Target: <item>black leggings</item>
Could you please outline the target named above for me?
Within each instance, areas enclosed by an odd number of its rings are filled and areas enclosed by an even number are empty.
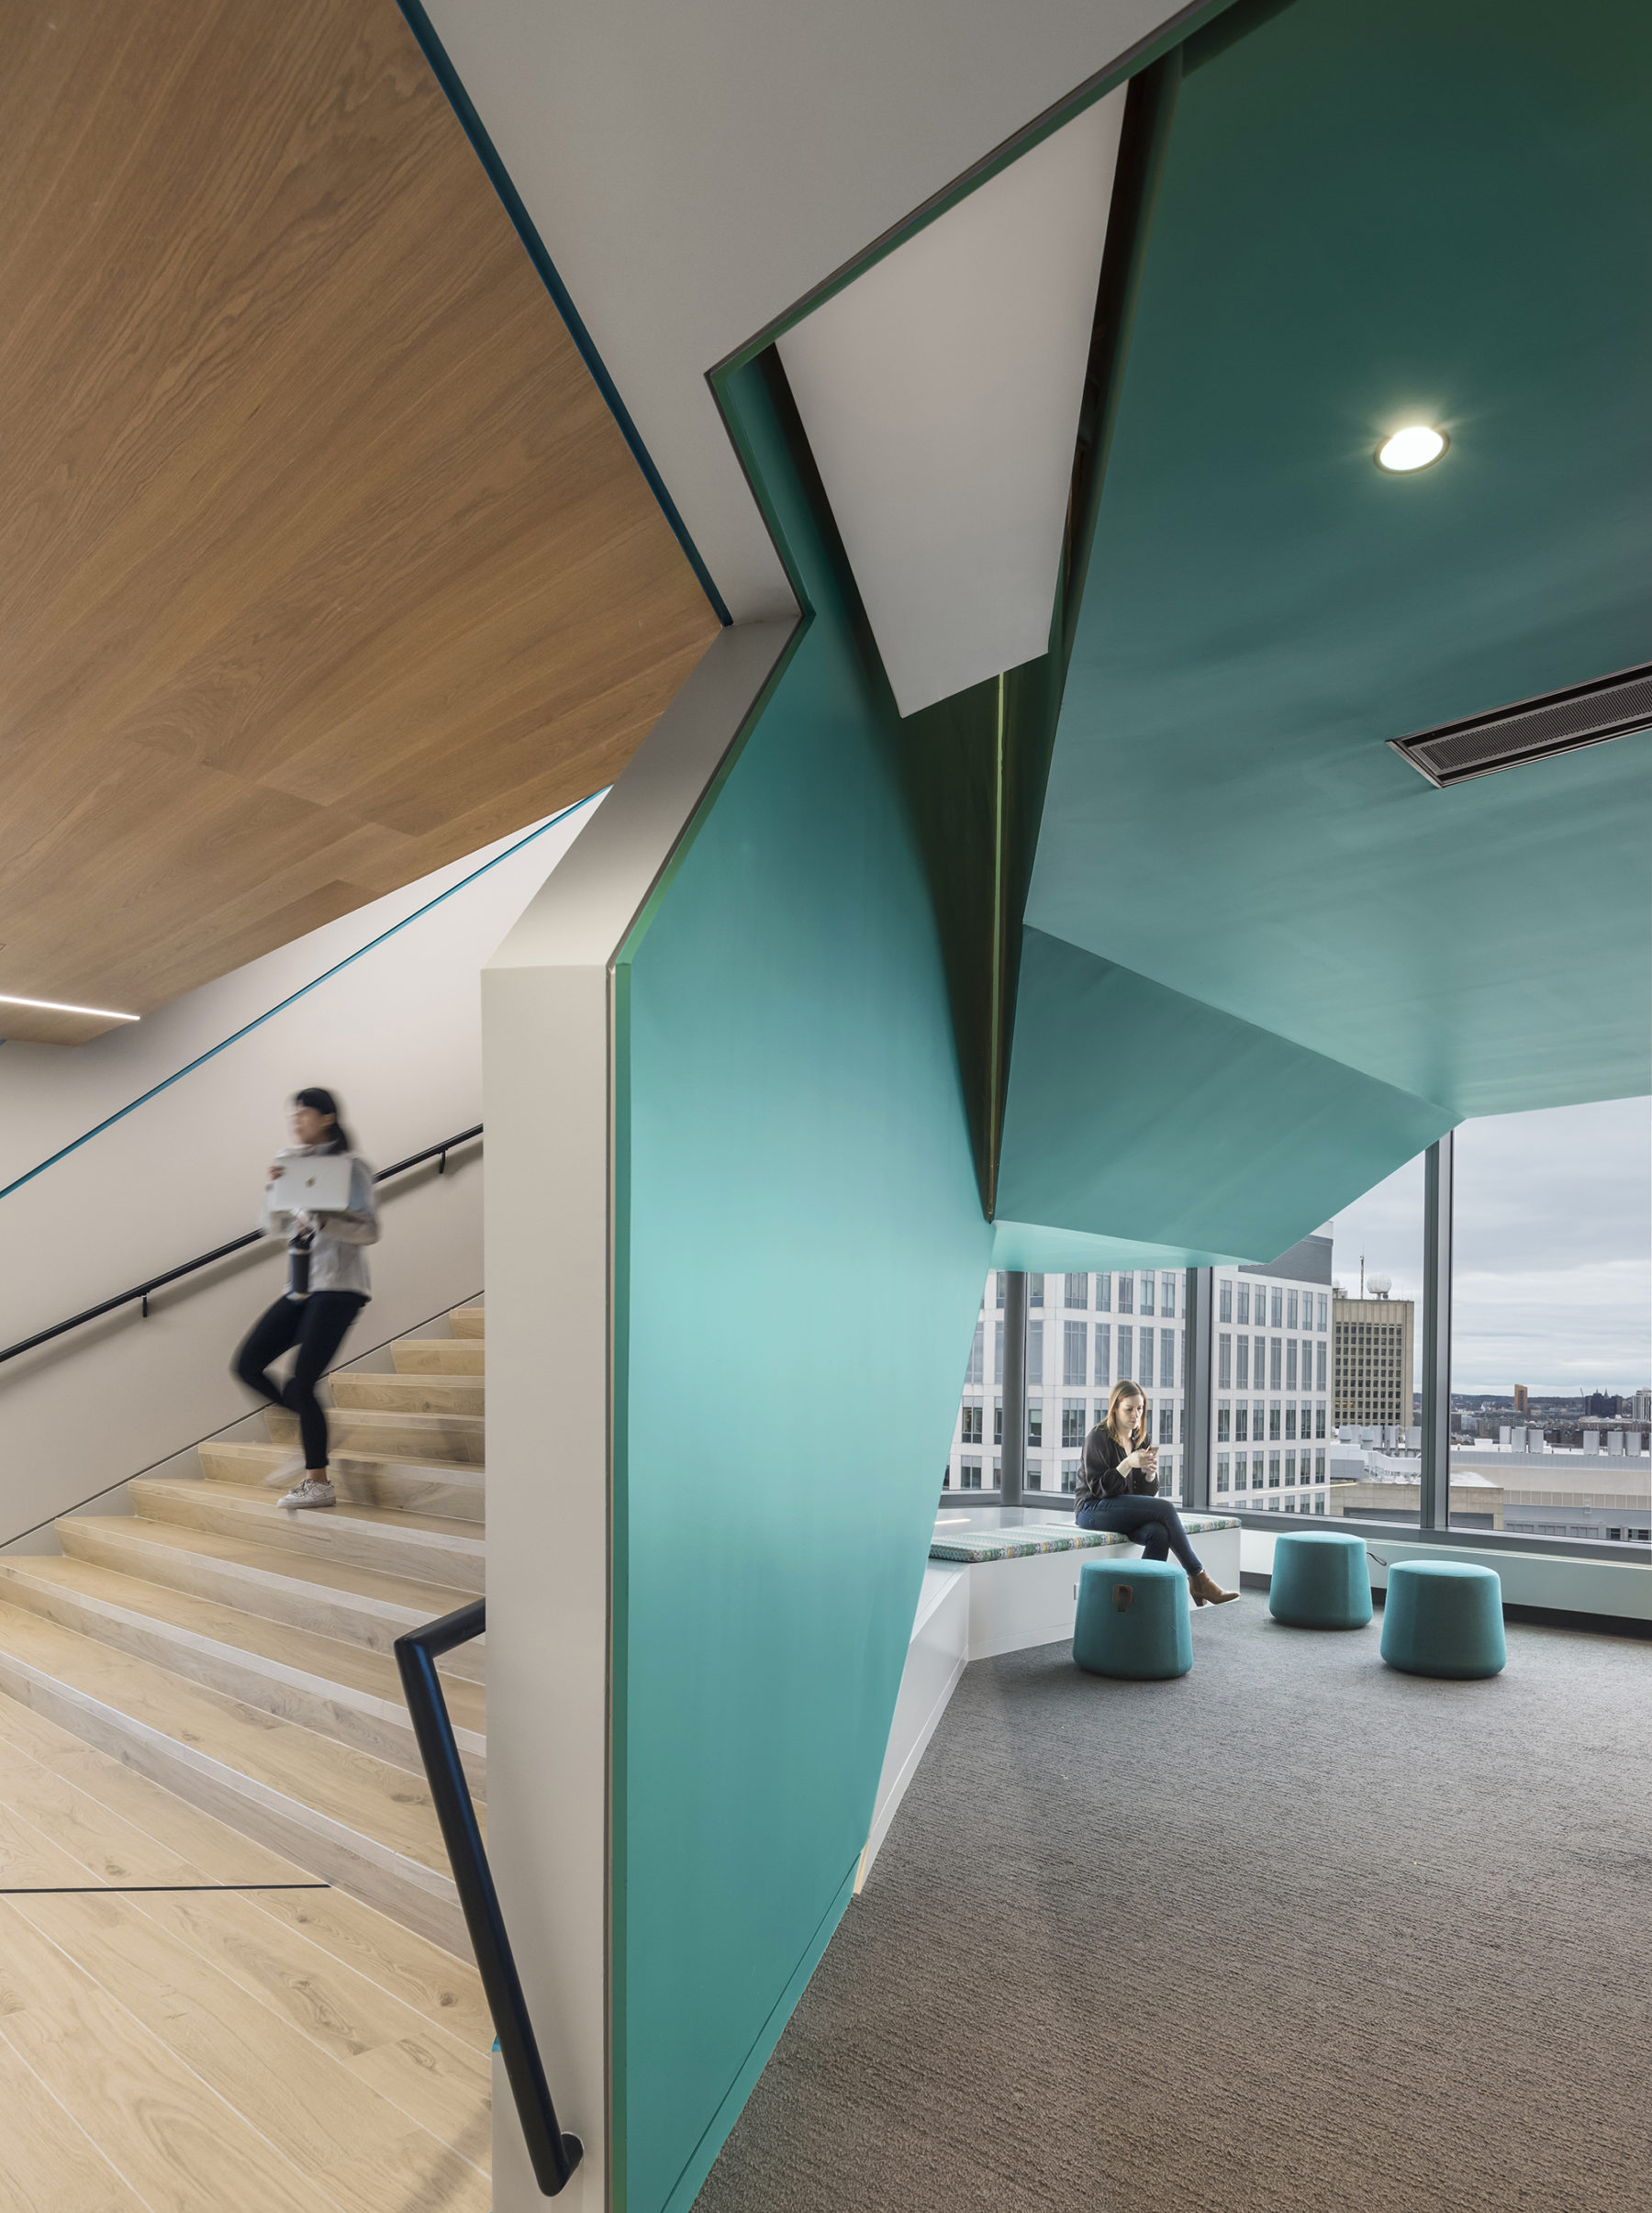
[[[272,1403],[296,1413],[307,1470],[326,1470],[329,1461],[328,1429],[325,1413],[316,1398],[315,1388],[366,1301],[361,1292],[320,1291],[296,1302],[283,1295],[260,1317],[238,1350],[231,1368],[240,1380]],[[276,1358],[296,1344],[298,1351],[290,1379],[283,1389],[266,1372]]]
[[[1088,1502],[1077,1511],[1076,1523],[1080,1529],[1113,1531],[1142,1544],[1144,1559],[1162,1562],[1172,1550],[1191,1579],[1202,1571],[1201,1563],[1193,1551],[1175,1506],[1166,1499],[1152,1495],[1129,1494]]]

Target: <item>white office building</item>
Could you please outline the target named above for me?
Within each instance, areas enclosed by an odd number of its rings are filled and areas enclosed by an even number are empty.
[[[1331,1238],[1312,1235],[1270,1264],[1215,1270],[1211,1502],[1323,1514],[1326,1510],[1331,1365]]]
[[[1160,1491],[1177,1496],[1183,1457],[1185,1334],[1183,1270],[1028,1274],[1026,1492],[1073,1492],[1077,1487],[1086,1434],[1105,1414],[1111,1386],[1126,1377],[1139,1383],[1147,1401],[1153,1436],[1160,1447]],[[996,1489],[1001,1478],[1004,1274],[994,1271],[988,1279],[944,1482],[954,1489]]]
[[[1306,1238],[1272,1264],[1218,1268],[1213,1274],[1211,1501],[1295,1512],[1326,1512],[1331,1360],[1331,1239]],[[1185,1468],[1185,1272],[1179,1269],[1028,1275],[1026,1492],[1073,1492],[1077,1483],[1085,1436],[1105,1414],[1111,1386],[1125,1377],[1139,1383],[1147,1401],[1152,1434],[1160,1449],[1160,1490],[1180,1499]],[[1001,1478],[1005,1275],[988,1276],[944,1481],[948,1489],[995,1490]]]

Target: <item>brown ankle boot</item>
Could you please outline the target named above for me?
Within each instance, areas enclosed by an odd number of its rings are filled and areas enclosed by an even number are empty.
[[[1208,1604],[1218,1604],[1233,1602],[1240,1593],[1222,1590],[1206,1570],[1200,1570],[1197,1575],[1189,1578],[1189,1587],[1196,1604],[1201,1606]]]

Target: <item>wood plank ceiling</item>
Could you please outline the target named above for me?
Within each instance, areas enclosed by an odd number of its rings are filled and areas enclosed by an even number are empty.
[[[620,769],[715,633],[716,618],[393,0],[95,1],[68,8],[33,0],[8,12],[8,61],[0,89],[0,992],[141,1012],[601,786]],[[110,1025],[0,1005],[0,1035],[75,1044]]]

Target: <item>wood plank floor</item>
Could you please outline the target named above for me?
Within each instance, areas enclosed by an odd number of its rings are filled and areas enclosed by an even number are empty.
[[[474,1968],[247,1838],[13,1700],[0,1697],[0,2213],[487,2213],[491,2030]]]

